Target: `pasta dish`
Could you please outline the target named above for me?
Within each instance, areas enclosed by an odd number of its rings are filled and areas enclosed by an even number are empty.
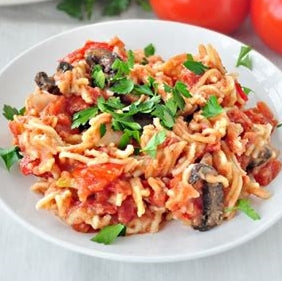
[[[24,112],[15,114],[9,123],[9,127],[14,137],[14,143],[22,157],[19,168],[23,174],[36,176],[39,180],[32,186],[32,190],[42,195],[35,208],[49,210],[78,232],[93,232],[111,225],[121,224],[125,226],[127,235],[139,233],[157,232],[164,223],[172,219],[180,221],[196,230],[205,231],[219,225],[225,220],[232,219],[238,210],[249,209],[255,219],[259,217],[249,205],[248,197],[255,196],[265,200],[271,195],[266,187],[279,173],[281,164],[278,159],[278,152],[270,143],[270,138],[278,123],[268,106],[262,101],[250,108],[245,107],[248,97],[248,89],[241,85],[236,74],[228,73],[212,45],[200,45],[196,55],[182,53],[165,60],[155,53],[155,47],[151,44],[144,49],[128,50],[119,38],[115,37],[108,42],[87,41],[84,46],[60,59],[55,73],[50,76],[45,72],[38,72],[35,77],[36,87],[33,93],[26,99]]]

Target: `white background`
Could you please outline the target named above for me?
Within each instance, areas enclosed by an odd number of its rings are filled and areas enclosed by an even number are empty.
[[[11,218],[0,207],[0,281],[7,281],[28,280],[45,281],[50,280],[55,281],[92,280],[102,281],[111,280],[117,281],[170,280],[180,281],[187,280],[200,281],[205,280],[214,281],[265,280],[278,281],[282,280],[282,220],[266,232],[250,242],[225,253],[210,257],[192,261],[166,264],[138,264],[124,263],[104,260],[77,254],[54,245],[39,238],[25,229]],[[13,58],[27,48],[50,36],[71,28],[84,24],[120,18],[154,18],[153,13],[147,13],[133,7],[120,17],[109,18],[100,16],[98,11],[94,13],[94,18],[90,21],[81,22],[71,18],[55,9],[55,2],[50,2],[23,6],[0,7],[0,69]],[[282,70],[282,56],[277,55],[265,46],[253,33],[248,19],[234,37],[252,46],[271,60]],[[0,88],[0,99],[2,94]]]

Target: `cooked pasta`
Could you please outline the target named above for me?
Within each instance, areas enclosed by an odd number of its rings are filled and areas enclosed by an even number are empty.
[[[21,171],[25,175],[31,174],[38,177],[38,181],[32,186],[32,190],[41,194],[42,198],[36,203],[36,208],[50,211],[76,230],[82,232],[95,231],[120,222],[126,226],[126,234],[157,232],[166,221],[175,219],[202,231],[208,230],[234,217],[238,201],[253,195],[265,200],[271,195],[266,187],[280,171],[278,152],[269,142],[277,123],[271,111],[264,102],[258,102],[255,107],[246,109],[245,104],[248,98],[238,81],[237,75],[227,72],[216,50],[210,45],[200,45],[198,55],[180,54],[166,60],[155,54],[145,54],[143,50],[127,51],[123,42],[117,37],[107,43],[87,42],[85,46],[62,58],[54,75],[50,76],[40,71],[36,76],[36,90],[26,99],[24,115],[15,115],[9,126],[14,136],[14,145],[18,146],[23,156],[20,162]]]

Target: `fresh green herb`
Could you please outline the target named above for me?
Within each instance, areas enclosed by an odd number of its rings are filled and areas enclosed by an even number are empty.
[[[147,65],[149,62],[147,58],[145,57],[144,56],[140,64],[143,65]]]
[[[151,56],[155,54],[155,48],[153,44],[151,43],[147,45],[144,49],[144,53],[146,57],[147,57]]]
[[[202,62],[194,61],[194,60],[191,54],[188,54],[187,57],[187,61],[186,61],[182,64],[188,69],[198,75],[202,75],[209,67],[206,66],[201,63]]]
[[[278,128],[282,127],[282,122],[278,124],[277,127]]]
[[[105,85],[106,78],[104,72],[103,73],[102,69],[100,65],[95,65],[92,72],[92,78],[94,82],[99,88],[104,89]]]
[[[165,92],[170,93],[172,92],[173,88],[170,86],[164,83],[163,85],[164,87]]]
[[[225,212],[229,212],[237,210],[239,210],[246,214],[249,217],[254,220],[258,220],[262,218],[260,216],[251,206],[249,200],[245,199],[239,199],[236,205],[237,206],[235,206],[231,208],[227,208],[225,211]]]
[[[245,87],[242,87],[242,89],[246,95],[247,95],[252,92],[253,92],[253,90],[249,88]]]
[[[103,11],[103,15],[111,16],[116,15],[118,15],[127,10],[130,4],[130,0],[113,0],[109,1],[110,0],[106,1],[106,5]]]
[[[249,46],[242,46],[240,50],[240,53],[236,63],[236,67],[240,66],[240,65],[244,66],[249,69],[252,70],[252,61],[249,55],[249,52],[253,49]]]
[[[122,136],[120,140],[119,147],[121,149],[127,148],[126,147],[132,138],[136,140],[139,144],[140,140],[140,132],[136,130],[132,131],[132,130],[125,129]]]
[[[81,125],[85,125],[91,118],[95,117],[98,113],[98,108],[96,107],[89,107],[89,108],[82,110],[78,112],[73,115],[73,122],[71,127],[72,129],[77,128]]]
[[[210,96],[210,97],[206,104],[202,109],[202,115],[207,118],[210,118],[216,116],[224,111],[223,110],[223,109],[220,104],[219,104],[216,96]]]
[[[142,95],[142,94],[150,96],[153,96],[154,94],[152,90],[147,84],[141,85],[136,84],[135,86],[134,84],[134,93]]]
[[[172,116],[175,116],[177,111],[177,106],[173,98],[170,98],[165,104],[165,106],[170,112]]]
[[[166,137],[166,133],[165,131],[161,131],[157,133],[149,140],[149,141],[145,147],[145,148],[141,150],[146,153],[152,157],[153,158],[155,158],[157,154],[157,147],[165,141]]]
[[[82,0],[63,0],[57,5],[57,9],[58,9],[65,12],[72,17],[79,19],[83,19],[83,7],[84,1]],[[92,12],[92,6],[91,8],[91,14]],[[90,11],[90,9],[88,12],[89,15]]]
[[[125,107],[125,105],[121,102],[119,97],[110,97],[110,98],[106,100],[102,97],[99,97],[97,101],[97,105],[100,111],[110,113],[116,110],[119,110]]]
[[[134,56],[134,54],[132,50],[129,50],[128,53],[128,57],[127,62],[129,69],[132,69],[134,65],[134,59],[135,61]]]
[[[151,7],[148,1],[149,0],[137,0],[137,4],[141,6],[142,7],[144,11],[151,11]]]
[[[149,99],[143,102],[133,103],[129,108],[129,113],[132,109],[133,113],[135,111],[137,112],[134,114],[141,113],[151,113],[154,109],[156,105],[160,103],[161,99],[161,97],[159,96],[154,96]],[[136,108],[136,109],[134,108],[135,106]]]
[[[133,89],[134,88],[134,84],[132,80],[126,78],[122,78],[124,79],[119,80],[111,87],[110,88],[111,91],[115,93],[122,94],[126,94],[130,93]]]
[[[10,169],[16,162],[22,158],[22,156],[18,147],[17,146],[9,149],[6,149],[0,148],[0,155],[4,162],[7,169],[10,171]]]
[[[153,89],[155,94],[157,93],[158,88],[158,84],[154,78],[150,76],[148,78],[148,86],[152,88]]]
[[[5,104],[3,108],[3,116],[8,120],[12,120],[14,119],[14,115],[23,115],[25,111],[25,107],[22,108],[18,110],[15,108]]]
[[[101,138],[105,135],[106,131],[106,125],[105,124],[101,124],[99,129]]]
[[[128,62],[120,60],[118,57],[113,63],[111,67],[114,70],[116,70],[116,72],[115,76],[110,80],[115,81],[116,81],[123,78],[130,73],[130,68]]]
[[[123,131],[126,129],[132,130],[133,131],[142,129],[139,123],[135,122],[133,118],[130,116],[125,116],[124,114],[112,113],[111,113],[113,117],[112,124],[112,128],[116,131]]]
[[[175,121],[174,117],[175,117],[172,111],[165,105],[158,105],[160,104],[156,105],[155,109],[151,114],[159,118],[162,125],[163,126],[168,129],[171,129],[174,125]]]
[[[183,110],[185,106],[185,102],[182,96],[179,91],[175,88],[174,88],[172,93],[174,101],[179,109],[182,110]]]
[[[187,98],[191,98],[192,96],[187,88],[187,86],[183,83],[179,81],[177,81],[175,85],[174,89],[180,93],[182,95]]]
[[[92,238],[91,237],[91,241],[101,243],[107,245],[111,244],[115,241],[118,236],[125,236],[126,230],[126,226],[122,224],[118,223],[120,224],[110,225],[105,227],[101,230],[99,231],[97,235]]]

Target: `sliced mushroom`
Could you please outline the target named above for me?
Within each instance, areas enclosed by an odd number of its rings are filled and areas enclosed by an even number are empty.
[[[62,61],[63,62],[60,62],[57,68],[57,71],[60,71],[65,72],[69,70],[72,70],[73,68],[73,67],[70,63]]]
[[[222,223],[223,218],[224,202],[224,198],[223,185],[220,183],[208,183],[205,179],[208,174],[216,176],[218,174],[216,170],[212,167],[205,164],[199,163],[195,164],[191,171],[191,174],[189,179],[189,183],[199,190],[201,194],[201,200],[202,212],[200,216],[193,219],[192,223],[192,227],[200,231],[206,231]]]
[[[49,77],[45,72],[38,72],[35,77],[35,81],[39,88],[42,90],[46,91],[51,94],[56,95],[61,95],[60,89],[58,87],[55,83],[55,79],[53,77]]]
[[[252,170],[252,169],[261,165],[267,162],[273,155],[273,150],[270,146],[266,145],[261,149],[261,150],[256,157],[252,157],[247,167],[247,170]]]

